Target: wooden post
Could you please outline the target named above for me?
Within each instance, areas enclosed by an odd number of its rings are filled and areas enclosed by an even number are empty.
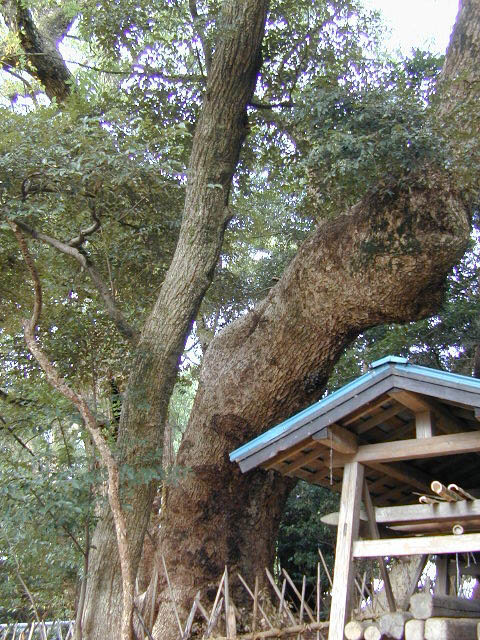
[[[449,559],[448,555],[444,554],[439,554],[436,558],[436,575],[434,591],[435,595],[439,596],[442,595],[448,595],[449,590],[449,586],[448,567]]]
[[[336,549],[332,595],[332,603],[330,615],[330,622],[328,640],[343,640],[345,623],[350,610],[350,601],[354,575],[352,552],[352,545],[358,534],[360,506],[364,472],[363,464],[355,462],[345,464],[344,471]]]
[[[433,433],[432,422],[432,416],[430,410],[415,413],[415,417],[416,437],[418,439],[428,438],[432,437]]]

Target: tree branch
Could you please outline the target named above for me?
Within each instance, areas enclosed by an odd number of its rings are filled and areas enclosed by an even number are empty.
[[[75,406],[79,412],[98,450],[108,475],[108,498],[113,517],[117,540],[121,568],[123,595],[123,605],[121,625],[121,640],[132,640],[132,622],[134,602],[134,583],[133,579],[125,518],[120,500],[119,489],[119,468],[102,434],[99,426],[84,397],[73,390],[59,374],[46,355],[39,346],[35,336],[35,328],[39,320],[42,303],[40,280],[33,260],[30,254],[24,237],[19,228],[12,222],[11,224],[33,281],[35,295],[34,308],[30,319],[24,320],[23,324],[25,340],[30,351],[44,372],[49,383]]]
[[[293,100],[282,101],[277,103],[272,103],[270,104],[258,102],[251,100],[248,106],[261,110],[266,110],[281,107],[286,107],[290,108],[294,106]]]
[[[99,273],[84,253],[78,250],[76,246],[72,246],[70,242],[74,242],[78,239],[75,238],[67,244],[34,229],[21,220],[17,219],[11,224],[18,227],[33,238],[38,240],[53,247],[59,251],[73,258],[86,270],[100,295],[105,305],[106,310],[109,316],[121,334],[133,344],[136,344],[138,338],[137,333],[130,325],[116,305],[112,295]],[[93,226],[84,231],[88,232]]]
[[[17,33],[20,43],[33,70],[32,74],[41,82],[49,99],[56,99],[60,104],[70,95],[72,77],[63,59],[56,48],[55,38],[50,33],[41,33],[37,28],[33,20],[31,13],[21,0],[2,0],[2,13],[8,27]]]
[[[202,48],[204,54],[206,70],[207,74],[208,74],[211,67],[212,55],[211,47],[209,47],[205,33],[204,24],[204,17],[198,14],[196,0],[189,0],[189,9],[192,17],[194,28],[196,29]],[[198,60],[200,68],[202,69],[201,61]]]
[[[91,214],[93,222],[90,226],[85,229],[80,231],[78,236],[71,239],[68,243],[69,246],[74,248],[79,247],[84,243],[86,237],[96,232],[100,227],[100,220],[96,214],[95,206],[93,205],[91,210]]]

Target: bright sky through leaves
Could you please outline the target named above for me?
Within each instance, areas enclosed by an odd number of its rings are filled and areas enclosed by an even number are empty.
[[[388,48],[395,51],[400,49],[403,54],[409,54],[414,47],[427,49],[437,53],[444,53],[448,44],[450,35],[455,19],[458,8],[458,0],[363,0],[366,6],[380,10],[388,27],[391,31],[391,37],[387,38]]]

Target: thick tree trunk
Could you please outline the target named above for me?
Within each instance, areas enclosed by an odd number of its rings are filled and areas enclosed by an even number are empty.
[[[260,63],[260,51],[267,9],[267,0],[231,0],[226,2],[221,17],[221,35],[214,54],[201,113],[196,127],[190,163],[183,218],[177,247],[158,298],[141,334],[122,410],[119,433],[119,448],[123,463],[136,467],[154,463],[158,458],[163,439],[162,428],[176,375],[178,360],[204,294],[210,283],[217,263],[226,225],[230,217],[227,205],[232,178],[246,133],[246,107],[253,93]],[[110,513],[106,509],[93,536],[83,624],[84,639],[93,640],[115,639],[120,617],[121,591],[115,539]],[[155,488],[153,484],[129,486],[123,497],[133,506],[126,513],[130,547],[134,571],[138,565],[144,536],[150,513]]]
[[[181,484],[170,489],[161,534],[161,550],[170,569],[176,597],[184,614],[197,589],[207,591],[218,578],[226,561],[251,579],[272,557],[274,536],[289,484],[272,472],[254,471],[243,476],[227,456],[234,448],[319,398],[333,366],[346,345],[363,330],[376,324],[420,319],[434,312],[442,301],[446,273],[465,251],[469,236],[469,218],[459,194],[450,186],[448,176],[426,169],[421,177],[389,192],[368,197],[346,214],[324,224],[302,247],[278,283],[258,308],[225,329],[211,344],[205,356],[200,384],[189,424],[177,458],[178,464],[192,470]],[[172,638],[171,605],[165,593],[161,600],[154,636],[159,639]]]

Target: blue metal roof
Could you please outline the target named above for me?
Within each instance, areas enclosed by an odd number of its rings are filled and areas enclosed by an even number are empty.
[[[342,397],[351,397],[357,387],[363,387],[366,383],[373,384],[377,379],[385,376],[386,372],[391,371],[408,377],[419,376],[431,382],[438,383],[444,386],[459,385],[464,389],[480,394],[480,383],[480,379],[442,371],[408,363],[408,359],[389,355],[372,363],[368,372],[300,412],[262,434],[230,453],[231,462],[243,460],[253,453],[265,447],[311,422],[329,409],[330,405],[338,404]],[[477,404],[480,406],[480,396]]]

